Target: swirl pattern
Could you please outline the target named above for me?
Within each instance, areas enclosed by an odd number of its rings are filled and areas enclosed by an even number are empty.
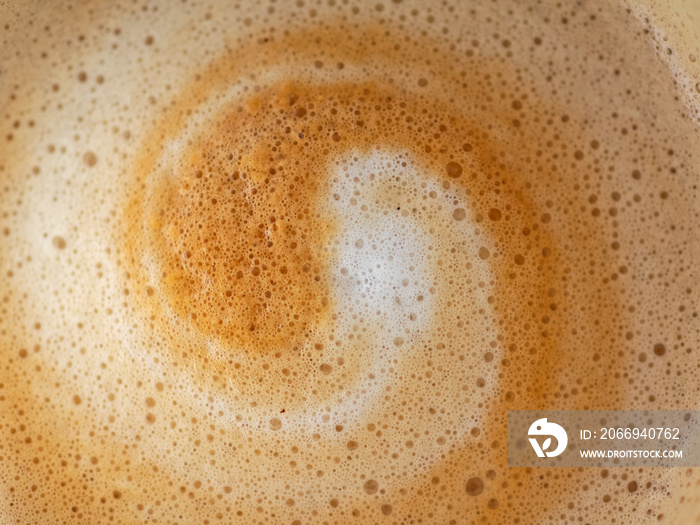
[[[565,520],[603,523],[665,513],[673,477],[668,472],[529,469],[508,469],[506,443],[508,409],[613,409],[646,402],[670,409],[693,389],[694,345],[677,325],[697,326],[690,263],[698,248],[686,219],[692,203],[682,189],[693,178],[694,124],[681,113],[666,70],[652,57],[645,41],[624,38],[638,30],[639,21],[594,1],[567,14],[559,4],[425,8],[407,1],[368,6],[360,1],[219,8],[220,21],[204,4],[127,14],[115,6],[84,13],[103,34],[95,50],[83,49],[39,100],[19,90],[7,112],[18,116],[0,172],[6,185],[1,199],[3,287],[0,333],[4,363],[0,375],[0,508],[16,523],[557,523]],[[656,82],[634,91],[621,64],[646,68]],[[83,19],[65,20],[83,39]],[[43,72],[36,70],[21,85],[34,86]],[[644,492],[649,502],[649,510],[634,499]],[[109,61],[120,78],[110,79]],[[49,44],[61,39],[47,30]]]
[[[132,261],[140,310],[152,312],[154,332],[170,334],[163,359],[167,367],[181,362],[198,385],[205,385],[230,432],[240,440],[250,435],[261,456],[251,472],[282,472],[271,450],[312,447],[305,460],[317,473],[316,487],[354,485],[361,499],[382,489],[373,512],[394,506],[408,474],[436,480],[445,470],[445,451],[467,455],[484,467],[461,475],[455,490],[504,456],[502,407],[546,402],[556,376],[548,368],[562,366],[560,332],[571,320],[569,299],[561,288],[560,248],[549,230],[553,215],[535,205],[527,189],[528,168],[542,178],[553,177],[554,167],[523,164],[527,138],[519,118],[524,103],[515,97],[502,107],[486,105],[483,91],[494,66],[482,59],[477,69],[484,78],[459,85],[448,67],[456,59],[444,50],[443,63],[431,63],[432,73],[416,63],[414,49],[401,50],[398,36],[369,48],[362,43],[380,40],[371,30],[336,48],[331,65],[319,64],[307,42],[328,42],[339,28],[266,42],[264,51],[285,66],[261,62],[259,45],[213,63],[176,102],[177,110],[156,129],[136,173],[125,216],[128,260]],[[416,80],[399,86],[376,75],[402,63]],[[305,508],[313,507],[313,495],[290,494],[284,500]],[[345,467],[328,465],[321,457],[347,458]],[[159,410],[155,422],[176,416]],[[377,487],[362,489],[367,479]]]

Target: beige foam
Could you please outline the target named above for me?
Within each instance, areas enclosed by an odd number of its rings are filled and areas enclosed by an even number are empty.
[[[71,14],[7,15],[9,36],[25,43],[26,56],[4,51],[4,160],[0,160],[2,297],[0,347],[6,359],[0,376],[0,514],[11,522],[316,523],[375,522],[472,523],[623,522],[697,515],[693,471],[507,469],[505,441],[508,408],[691,408],[696,395],[695,231],[692,223],[698,136],[689,94],[677,101],[671,75],[632,14],[596,2],[576,11],[551,5],[435,6],[388,2],[384,4],[254,5],[224,9],[195,6],[130,12],[110,3],[99,11],[77,6]]]

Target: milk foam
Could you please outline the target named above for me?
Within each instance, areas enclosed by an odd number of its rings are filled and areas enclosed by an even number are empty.
[[[386,3],[277,4],[125,11],[115,4],[61,13],[8,13],[7,43],[0,51],[6,116],[2,123],[0,230],[0,515],[17,522],[310,523],[378,522],[505,523],[688,521],[698,514],[693,471],[507,469],[505,442],[507,410],[521,408],[690,408],[697,384],[696,197],[698,134],[691,80],[655,57],[677,57],[644,33],[646,11],[628,12],[599,1],[580,6],[499,4],[431,7],[407,1]]]

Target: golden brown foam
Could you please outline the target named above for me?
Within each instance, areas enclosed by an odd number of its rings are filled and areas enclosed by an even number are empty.
[[[675,355],[692,362],[692,345],[648,307],[660,289],[688,323],[696,323],[685,278],[671,279],[659,269],[667,264],[683,275],[683,260],[649,261],[669,237],[677,250],[690,250],[678,221],[687,203],[656,172],[692,175],[691,136],[670,126],[670,115],[640,114],[634,100],[610,102],[600,121],[573,98],[582,88],[566,84],[589,74],[567,71],[565,64],[584,63],[585,52],[572,50],[569,61],[556,57],[559,42],[543,20],[558,19],[567,32],[600,23],[610,49],[621,49],[599,12],[517,14],[538,28],[507,31],[507,20],[476,10],[458,23],[449,11],[444,21],[416,6],[387,4],[381,7],[273,8],[275,22],[239,15],[245,34],[221,27],[228,45],[202,41],[203,63],[175,69],[177,79],[145,119],[135,107],[119,111],[113,125],[127,144],[43,145],[38,174],[54,174],[45,185],[61,187],[60,174],[78,170],[67,191],[41,201],[36,183],[12,169],[12,181],[34,209],[78,208],[71,219],[40,220],[43,231],[22,220],[20,198],[2,198],[8,250],[3,336],[9,363],[0,375],[3,437],[0,507],[16,520],[52,522],[280,523],[367,522],[479,523],[624,522],[631,516],[661,516],[664,500],[642,505],[635,497],[674,498],[667,476],[653,472],[506,468],[506,410],[521,408],[672,408],[692,380],[670,364]],[[376,256],[388,241],[369,226],[396,223],[396,239],[416,244],[396,249],[407,275],[388,275],[370,265],[338,268],[345,254],[386,267],[390,262]],[[603,91],[613,98],[629,89],[613,55],[600,65],[611,76]],[[167,33],[149,29],[139,45],[148,53],[179,54],[163,42]],[[35,295],[41,273],[50,275],[50,306],[42,312]],[[676,102],[651,90],[636,95],[674,109]],[[77,159],[70,169],[52,159],[62,147]],[[635,43],[620,54],[657,72],[647,58],[634,58]],[[98,74],[71,71],[77,87]],[[392,284],[387,304],[372,282]],[[149,57],[150,77],[169,76]],[[284,22],[303,15],[302,30]],[[177,37],[197,48],[195,34]],[[21,165],[19,148],[6,166]],[[89,247],[93,221],[98,250]],[[23,253],[17,238],[34,240]]]
[[[162,263],[161,282],[153,285],[163,289],[168,304],[178,315],[206,335],[247,350],[264,351],[285,349],[301,341],[312,328],[325,323],[331,309],[327,265],[323,259],[323,252],[333,226],[315,211],[320,175],[313,172],[312,161],[298,144],[286,143],[276,146],[276,138],[257,135],[254,145],[245,144],[246,134],[256,131],[246,120],[256,122],[252,114],[241,118],[228,118],[209,132],[203,142],[193,145],[193,153],[185,153],[187,165],[180,166],[173,180],[164,181],[155,198],[155,208],[149,210],[148,227],[153,229]],[[145,217],[130,209],[126,212],[130,228],[136,230]],[[142,239],[134,237],[129,247],[135,259],[143,248]]]

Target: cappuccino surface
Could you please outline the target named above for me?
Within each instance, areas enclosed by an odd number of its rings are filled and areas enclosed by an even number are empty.
[[[460,2],[309,0],[225,3],[184,0],[180,2],[72,2],[55,9],[45,5],[2,5],[0,153],[0,524],[418,524],[693,523],[700,519],[700,472],[692,469],[507,468],[507,413],[519,409],[694,409],[700,397],[700,322],[698,318],[698,182],[700,178],[700,86],[694,45],[657,30],[655,6],[607,2]]]

